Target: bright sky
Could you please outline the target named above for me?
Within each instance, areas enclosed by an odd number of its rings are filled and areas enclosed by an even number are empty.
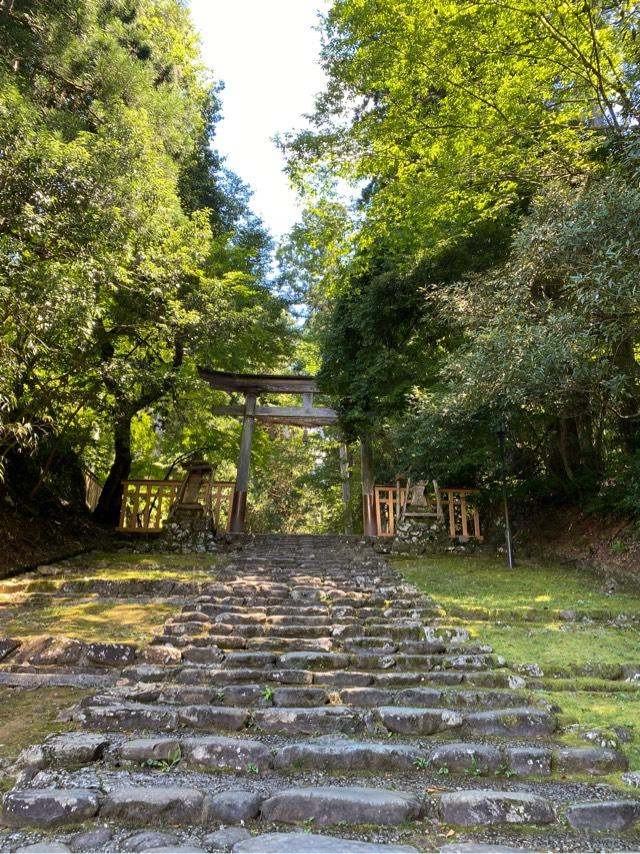
[[[192,18],[201,35],[204,59],[217,78],[224,81],[225,88],[222,94],[223,119],[219,124],[214,146],[226,157],[227,165],[255,190],[251,207],[263,220],[275,238],[289,230],[298,217],[296,197],[283,172],[284,159],[272,140],[275,134],[302,127],[305,123],[301,115],[312,110],[314,95],[323,88],[323,73],[317,63],[321,37],[313,28],[318,21],[317,12],[327,10],[329,0],[191,0]]]

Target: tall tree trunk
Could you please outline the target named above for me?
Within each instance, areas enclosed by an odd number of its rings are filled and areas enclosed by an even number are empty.
[[[117,420],[114,426],[114,459],[93,515],[98,522],[115,526],[118,524],[121,504],[121,482],[127,479],[130,473],[132,463],[131,440],[131,415],[126,415]]]
[[[614,363],[628,375],[627,389],[627,395],[620,406],[618,421],[618,431],[626,454],[634,454],[640,447],[640,419],[638,415],[640,408],[639,367],[635,357],[635,345],[633,340],[627,338],[620,342],[614,353]]]

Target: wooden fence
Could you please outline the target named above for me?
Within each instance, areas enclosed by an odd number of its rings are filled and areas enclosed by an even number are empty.
[[[183,481],[153,480],[134,480],[123,482],[121,510],[118,530],[129,533],[159,533],[169,514],[171,506],[176,499]],[[231,503],[234,486],[233,482],[213,482],[207,496],[207,501],[216,530],[229,530]]]
[[[480,490],[462,488],[440,487],[439,491],[444,515],[449,525],[449,534],[452,539],[475,539],[482,542],[479,512],[476,498]],[[404,501],[405,489],[394,486],[376,485],[374,489],[376,520],[379,537],[395,537],[397,522],[400,516]]]

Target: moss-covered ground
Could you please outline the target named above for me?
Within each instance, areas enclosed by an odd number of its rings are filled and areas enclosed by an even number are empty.
[[[463,624],[474,638],[488,643],[512,665],[538,664],[545,675],[539,681],[547,698],[562,709],[562,722],[608,729],[618,726],[628,727],[632,741],[623,747],[629,755],[631,769],[640,769],[640,683],[610,678],[621,664],[640,665],[640,596],[619,592],[609,595],[603,592],[597,579],[562,566],[524,563],[510,572],[500,560],[481,557],[439,556],[434,557],[394,559],[394,564],[401,573],[445,608],[451,624]]]
[[[0,792],[11,787],[13,780],[1,769],[15,760],[20,752],[25,748],[42,741],[52,733],[65,731],[73,727],[73,723],[57,721],[61,712],[79,701],[90,692],[85,689],[55,687],[30,690],[0,688]]]
[[[15,609],[6,609],[0,613],[0,635],[24,639],[40,635],[66,636],[86,641],[113,641],[137,643],[145,643],[172,613],[176,611],[175,604],[157,601],[143,603],[129,600],[100,598],[78,601],[78,597],[55,597],[45,604],[25,605]]]
[[[149,640],[156,630],[176,609],[176,605],[161,598],[143,597],[110,597],[91,592],[91,581],[116,582],[154,581],[199,582],[214,580],[217,557],[209,555],[143,555],[118,552],[112,554],[96,552],[56,565],[0,582],[0,636],[27,638],[45,634],[72,637],[87,641],[101,640],[143,643]],[[61,585],[67,581],[88,582],[81,588],[83,592],[75,595],[58,593]]]

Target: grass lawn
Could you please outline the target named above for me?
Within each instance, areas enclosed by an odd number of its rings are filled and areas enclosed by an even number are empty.
[[[60,732],[73,728],[73,723],[57,723],[56,719],[61,711],[76,703],[91,691],[79,689],[57,687],[59,688],[41,688],[33,690],[22,690],[10,688],[0,688],[0,760],[13,763],[22,749],[41,742],[51,733]],[[13,784],[13,780],[3,773],[0,768],[0,792],[9,788]]]
[[[545,621],[546,615],[553,616],[564,610],[574,610],[595,615],[617,615],[622,613],[640,616],[640,597],[622,593],[607,595],[601,591],[597,580],[581,572],[550,564],[523,563],[510,572],[502,562],[493,558],[448,556],[409,558],[397,558],[392,562],[402,574],[432,595],[434,600],[450,611],[454,609],[469,610],[469,616],[490,617],[513,620],[535,617]]]
[[[511,572],[499,561],[488,558],[449,556],[419,558],[400,558],[393,561],[396,569],[445,608],[452,624],[465,625],[472,637],[492,645],[496,653],[504,656],[510,665],[536,663],[544,670],[544,695],[562,710],[562,722],[607,729],[616,726],[629,727],[632,733],[632,741],[623,747],[628,754],[632,770],[640,768],[640,684],[605,678],[607,670],[622,664],[640,665],[640,620],[640,597],[623,593],[608,595],[600,591],[597,580],[579,572],[552,565],[522,564]],[[575,611],[587,618],[574,622],[559,621],[558,614],[565,610]],[[628,625],[610,624],[606,618],[627,614],[632,620]],[[585,676],[573,676],[579,668],[584,670]],[[571,678],[553,679],[554,674]]]
[[[78,601],[78,597],[56,597],[41,605],[24,605],[19,608],[0,611],[0,636],[24,638],[47,634],[77,638],[86,641],[116,641],[138,643],[146,643],[170,615],[176,613],[178,609],[175,603],[153,602],[139,602],[116,599],[111,600],[103,598]]]

